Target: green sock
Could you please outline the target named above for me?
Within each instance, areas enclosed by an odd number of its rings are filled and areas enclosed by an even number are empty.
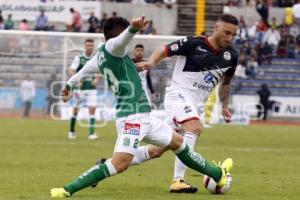
[[[179,152],[177,151],[179,150],[175,151],[175,152],[178,158],[187,166],[201,173],[213,178],[217,183],[220,179],[222,175],[221,169],[214,164],[210,163],[204,159],[204,157],[190,149],[191,148],[187,145],[185,145],[185,148]]]
[[[71,117],[70,124],[70,132],[75,132],[75,131],[76,117],[78,116],[74,115]]]
[[[95,124],[95,117],[91,117],[90,119],[89,126],[89,135],[90,135],[94,134]]]
[[[104,179],[110,176],[110,173],[107,165],[105,164],[99,164],[101,165],[96,165],[85,172],[72,182],[64,186],[64,187],[71,195],[80,190],[91,185]]]

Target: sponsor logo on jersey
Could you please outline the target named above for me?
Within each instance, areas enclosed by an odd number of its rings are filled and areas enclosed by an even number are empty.
[[[206,74],[204,77],[205,84],[206,83],[211,83],[213,80],[213,75],[209,74]]]
[[[197,46],[196,50],[204,52],[207,52],[207,50],[202,48],[201,46]]]
[[[223,58],[228,61],[231,60],[231,54],[227,51],[225,51],[223,55]]]
[[[140,135],[140,124],[125,123],[124,130],[123,129],[123,134],[136,135]]]
[[[170,47],[171,51],[178,51],[179,47],[178,44],[172,44]]]
[[[193,87],[195,87],[199,89],[201,89],[205,91],[210,92],[212,91],[213,87],[205,85],[195,82],[193,83]]]

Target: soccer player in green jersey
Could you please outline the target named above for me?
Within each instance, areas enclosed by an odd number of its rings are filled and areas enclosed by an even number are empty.
[[[72,90],[86,74],[94,73],[99,70],[105,77],[107,82],[117,99],[117,117],[116,124],[118,135],[113,156],[103,164],[96,165],[85,172],[76,179],[60,188],[54,188],[50,191],[52,198],[59,198],[70,197],[76,192],[82,189],[111,176],[124,172],[132,163],[138,163],[134,156],[142,152],[147,153],[147,148],[139,147],[139,142],[144,141],[164,150],[172,150],[177,156],[186,166],[211,177],[217,182],[220,187],[226,184],[226,177],[232,166],[232,159],[227,159],[220,165],[213,164],[204,159],[201,155],[193,151],[184,141],[182,136],[172,130],[172,128],[158,119],[150,116],[151,109],[142,86],[140,78],[135,65],[127,55],[127,45],[138,31],[146,26],[148,22],[146,21],[144,16],[141,17],[133,19],[128,28],[129,23],[124,18],[118,17],[114,17],[107,20],[104,26],[104,34],[106,41],[99,49],[96,55],[76,74],[70,78],[65,88],[62,92],[62,97],[65,102],[71,97]],[[149,155],[153,159],[156,155]]]
[[[88,139],[94,140],[98,138],[97,134],[94,132],[95,128],[95,112],[97,104],[97,94],[96,85],[100,77],[91,73],[90,75],[81,80],[79,88],[75,93],[73,100],[73,104],[74,104],[72,116],[70,120],[70,127],[68,135],[68,139],[76,139],[75,127],[77,116],[79,109],[80,105],[86,101],[86,105],[88,106],[89,116],[90,116],[89,123],[89,134]],[[84,49],[85,49],[84,53],[80,55],[75,57],[68,71],[70,76],[72,76],[81,70],[86,63],[92,58],[95,45],[93,39],[86,39],[84,43]]]

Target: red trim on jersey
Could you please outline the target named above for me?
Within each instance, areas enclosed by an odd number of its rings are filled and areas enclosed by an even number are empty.
[[[164,46],[164,49],[165,53],[167,56],[168,58],[170,55],[170,48],[169,50],[168,46]]]
[[[186,119],[185,119],[181,121],[177,121],[176,119],[173,120],[176,120],[176,123],[181,124],[183,124],[189,121],[195,120],[199,120],[199,118],[197,117],[191,117]]]
[[[219,50],[213,47],[210,42],[209,43],[208,37],[205,37],[205,42],[208,46],[210,49],[214,51],[214,53],[219,53],[223,50]]]

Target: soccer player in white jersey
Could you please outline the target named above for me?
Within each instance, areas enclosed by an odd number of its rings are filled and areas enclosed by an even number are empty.
[[[70,120],[70,127],[68,135],[68,139],[75,139],[76,137],[75,128],[77,116],[81,105],[84,103],[87,105],[90,119],[89,120],[89,132],[88,139],[94,140],[98,138],[97,134],[94,132],[95,128],[95,112],[97,104],[97,93],[96,86],[100,77],[97,75],[90,74],[82,80],[80,85],[78,89],[74,93],[73,100],[73,109],[72,116]],[[72,76],[80,71],[87,62],[93,57],[94,45],[94,39],[86,39],[84,43],[84,47],[85,51],[82,54],[75,57],[68,71],[70,76]]]
[[[152,100],[154,97],[154,93],[155,93],[153,88],[152,81],[151,77],[150,70],[145,70],[138,68],[137,68],[139,75],[141,79],[143,88],[146,94],[146,96],[151,106],[152,104]],[[134,63],[145,61],[144,58],[144,51],[145,49],[143,44],[136,44],[134,50],[134,56],[132,59]]]
[[[238,26],[238,22],[237,18],[229,14],[223,14],[218,19],[214,27],[214,31],[212,35],[208,37],[188,37],[171,43],[160,49],[153,52],[148,62],[137,63],[137,66],[148,69],[156,65],[161,60],[167,57],[175,55],[179,56],[174,70],[170,87],[166,88],[166,92],[164,106],[170,117],[170,124],[180,126],[184,132],[184,138],[188,145],[193,148],[202,130],[199,114],[196,109],[204,106],[212,90],[219,84],[219,94],[222,105],[222,114],[226,123],[230,123],[232,115],[228,107],[231,84],[231,80],[234,74],[238,58],[237,52],[231,47],[231,43],[236,33]],[[197,191],[197,188],[186,183],[184,178],[186,167],[176,156],[174,171],[174,178],[170,187],[170,192],[183,193],[193,193]],[[151,153],[159,154],[159,149],[152,146],[147,149]]]
[[[151,108],[143,90],[139,76],[134,63],[127,55],[127,45],[138,31],[147,26],[147,22],[144,17],[133,19],[130,26],[128,28],[129,23],[124,18],[118,17],[113,17],[108,19],[104,25],[104,34],[106,42],[99,48],[97,53],[80,71],[70,78],[62,93],[62,97],[65,102],[71,97],[73,88],[77,87],[82,77],[90,73],[101,72],[106,79],[109,86],[117,99],[117,116],[116,125],[118,136],[112,158],[108,159],[105,163],[96,165],[85,172],[72,182],[60,188],[53,188],[50,192],[52,198],[62,198],[69,197],[78,191],[104,179],[125,171],[130,165],[140,163],[137,159],[139,154],[146,155],[152,158],[156,156],[148,154],[147,148],[139,147],[141,140],[157,146],[152,147],[160,148],[161,152],[172,150],[183,163],[195,170],[211,177],[217,182],[220,187],[224,186],[227,182],[227,175],[231,168],[233,163],[232,159],[227,159],[220,165],[213,164],[204,159],[201,155],[195,152],[186,144],[181,135],[175,132],[166,124],[157,118],[150,116]]]

